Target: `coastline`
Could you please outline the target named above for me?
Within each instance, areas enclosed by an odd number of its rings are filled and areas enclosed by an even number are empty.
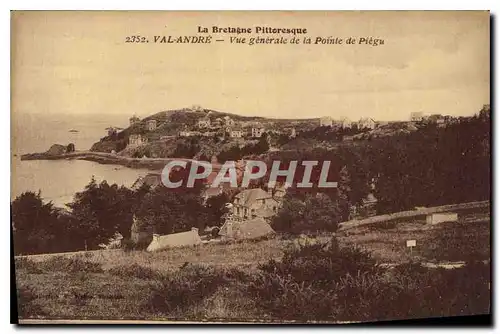
[[[92,161],[101,164],[107,164],[120,165],[125,167],[137,169],[142,168],[153,170],[161,170],[169,161],[178,160],[192,161],[192,159],[180,158],[135,158],[120,156],[115,154],[102,152],[82,151],[77,151],[75,152],[56,155],[45,153],[33,153],[21,155],[21,161],[32,160],[63,160],[67,159],[70,160],[74,159]]]

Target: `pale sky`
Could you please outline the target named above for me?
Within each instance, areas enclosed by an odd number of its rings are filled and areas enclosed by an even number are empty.
[[[127,118],[134,114],[145,116],[163,110],[182,108],[197,104],[206,108],[250,116],[290,118],[305,118],[326,116],[351,118],[370,117],[380,120],[407,120],[411,111],[421,111],[428,114],[472,115],[490,100],[490,44],[488,12],[15,12],[12,21],[12,87],[13,113],[93,114],[118,114]],[[153,35],[196,35],[198,26],[214,27],[245,27],[266,26],[280,28],[307,28],[309,37],[374,37],[384,39],[384,45],[374,47],[363,45],[237,45],[229,43],[229,35],[213,35],[226,40],[212,44],[152,44]],[[150,44],[127,44],[124,37],[135,34],[149,37]]]

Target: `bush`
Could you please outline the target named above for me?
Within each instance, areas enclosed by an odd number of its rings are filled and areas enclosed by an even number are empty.
[[[95,262],[85,260],[79,257],[72,257],[56,256],[44,261],[38,263],[38,267],[45,272],[63,272],[76,273],[80,272],[95,273],[102,273],[103,271],[100,264]],[[86,258],[86,255],[82,256]]]
[[[490,258],[490,224],[489,223],[444,223],[441,227],[440,233],[436,233],[426,241],[430,246],[423,249],[423,254],[425,257],[442,261],[468,261],[485,260]]]
[[[399,266],[393,269],[382,270],[367,253],[355,248],[339,248],[333,238],[329,243],[304,244],[288,249],[280,262],[271,260],[259,267],[261,271],[248,285],[247,293],[255,299],[256,306],[264,313],[275,319],[339,321],[366,321],[481,314],[490,313],[490,267],[480,262],[473,262],[462,268],[456,269],[434,269],[423,267],[419,264],[411,263]]]
[[[333,237],[329,242],[304,243],[293,246],[286,250],[281,261],[271,260],[259,266],[261,271],[248,286],[247,292],[258,300],[257,305],[274,318],[292,320],[328,320],[337,319],[341,314],[345,301],[338,299],[340,283],[353,275],[377,275],[380,270],[369,254],[356,248],[340,248]]]
[[[22,287],[18,287],[17,291],[18,315],[21,318],[32,318],[38,316],[44,315],[45,314],[40,306],[35,303],[36,298],[35,293],[33,288],[29,286],[24,286]]]
[[[275,273],[284,277],[291,276],[297,283],[307,282],[324,288],[329,287],[340,277],[347,274],[356,274],[359,272],[376,272],[379,270],[374,259],[368,253],[356,248],[340,248],[335,238],[333,238],[328,242],[308,243],[301,245],[297,245],[290,247],[284,252],[284,256],[280,262],[273,260],[259,266],[262,271],[269,273]]]
[[[275,231],[293,234],[327,232],[334,232],[338,229],[338,224],[341,220],[341,212],[337,201],[333,201],[327,194],[320,193],[315,195],[307,194],[303,200],[298,197],[290,196],[285,197],[282,207],[276,216],[272,219],[271,226]]]
[[[257,306],[263,311],[263,314],[269,315],[272,319],[287,320],[322,320],[335,318],[338,313],[335,292],[316,288],[312,283],[308,283],[304,281],[300,283],[296,282],[289,276],[284,276],[274,273],[262,273],[255,276],[254,280],[247,286],[247,291],[256,301]]]
[[[148,267],[144,267],[137,264],[130,264],[132,265],[127,265],[115,267],[110,268],[107,272],[112,275],[118,276],[123,278],[127,278],[134,277],[141,279],[152,279],[156,278],[160,274],[154,270]]]
[[[129,239],[123,239],[121,243],[121,249],[126,252],[130,251],[139,250],[146,250],[149,245],[152,241],[149,239],[140,240],[139,242],[134,242],[133,240]]]
[[[201,303],[202,300],[212,295],[220,287],[227,284],[232,280],[236,279],[240,279],[245,276],[236,269],[218,269],[214,267],[199,265],[190,265],[188,264],[177,271],[157,278],[151,287],[152,293],[149,299],[148,304],[152,311],[164,314],[171,314],[176,311],[181,312],[190,306]]]
[[[16,271],[23,270],[30,274],[38,274],[42,273],[42,271],[39,267],[37,263],[32,260],[28,258],[18,258],[16,259],[15,260],[15,269]]]

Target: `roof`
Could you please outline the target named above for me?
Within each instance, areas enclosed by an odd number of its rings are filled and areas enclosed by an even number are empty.
[[[219,195],[222,193],[222,188],[218,187],[214,188],[212,187],[208,187],[208,188],[204,190],[204,196],[207,198]]]
[[[147,251],[158,251],[164,249],[179,247],[197,245],[203,243],[197,231],[192,229],[191,231],[172,234],[165,235],[161,236],[153,236],[153,240],[147,248]]]
[[[272,196],[262,189],[260,188],[256,188],[254,189],[248,189],[244,190],[236,195],[235,198],[240,199],[243,206],[247,206],[247,207],[251,205],[256,201],[260,199],[265,199],[272,198]]]
[[[221,228],[219,234],[228,237],[238,239],[253,239],[265,236],[274,233],[274,231],[266,221],[262,218],[253,218],[255,219],[248,220],[241,222],[233,222],[227,221]],[[228,225],[231,225],[231,227],[228,234]]]
[[[377,202],[377,200],[375,196],[371,193],[370,192],[364,200],[363,198],[363,202],[366,204],[367,203],[372,203]]]
[[[256,210],[255,213],[258,217],[267,218],[271,217],[275,215],[275,212],[270,208],[266,206],[267,207],[262,207]]]
[[[161,177],[161,173],[159,172],[152,172],[143,177],[140,177],[136,180],[132,186],[132,189],[137,189],[141,187],[142,185],[146,184],[152,188],[157,187],[155,186],[161,185],[162,182]]]

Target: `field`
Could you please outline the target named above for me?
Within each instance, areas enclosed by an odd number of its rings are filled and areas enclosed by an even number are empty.
[[[138,319],[159,320],[163,319],[252,321],[256,319],[279,320],[294,319],[295,314],[278,313],[253,295],[249,295],[249,286],[256,286],[262,274],[260,266],[272,259],[279,262],[285,250],[307,239],[309,243],[329,240],[333,235],[324,234],[319,236],[304,238],[287,238],[280,236],[261,241],[202,245],[198,247],[177,249],[153,253],[142,251],[125,252],[121,250],[98,251],[61,256],[43,255],[16,259],[16,279],[20,302],[20,316],[24,318],[61,319]],[[392,266],[408,263],[421,263],[426,267],[445,265],[452,262],[457,266],[480,261],[488,262],[490,253],[490,226],[484,212],[462,217],[458,223],[447,223],[430,226],[419,220],[411,220],[381,224],[351,229],[336,236],[341,248],[355,245],[370,252],[377,263]],[[370,315],[352,315],[345,310],[339,312],[338,321],[351,321],[370,320]],[[484,296],[484,292],[475,309],[471,301],[469,314],[489,309],[489,296]],[[376,282],[385,284],[392,274],[368,276]],[[448,282],[450,273],[461,269],[438,269],[428,269],[438,271]],[[443,308],[433,311],[432,315],[454,315]],[[410,251],[406,246],[406,240],[416,240],[417,246]],[[481,282],[470,282],[475,290],[477,284],[489,284],[489,278]],[[427,281],[435,276],[422,273]],[[292,307],[308,307],[309,302]],[[318,314],[319,310],[309,310],[310,314]],[[409,284],[403,283],[402,288],[407,289]],[[300,314],[308,314],[306,309]],[[403,279],[397,275],[398,282]]]

